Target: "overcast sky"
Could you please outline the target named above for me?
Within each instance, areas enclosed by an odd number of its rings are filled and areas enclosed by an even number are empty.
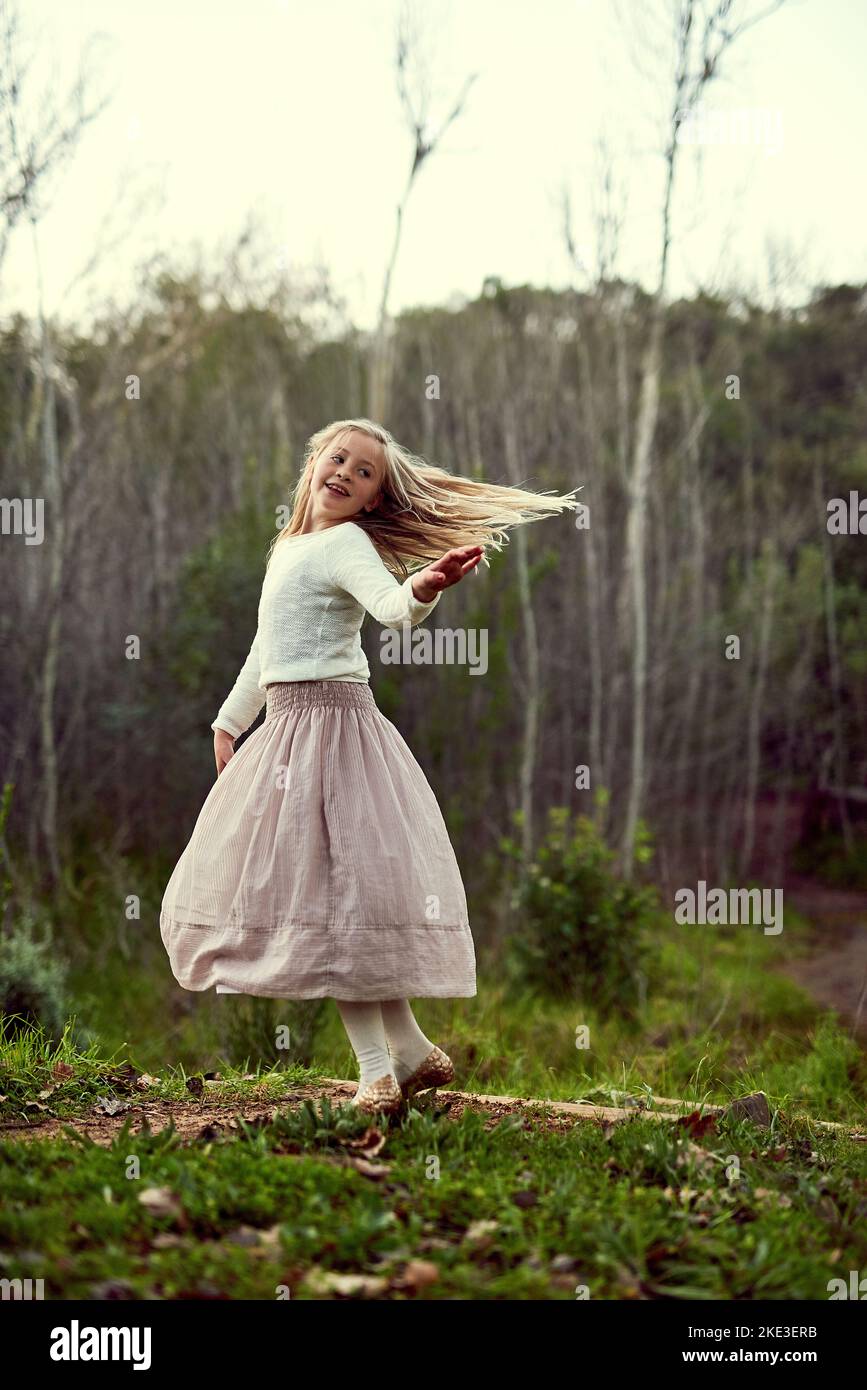
[[[306,278],[316,261],[325,263],[356,324],[373,324],[399,202],[408,176],[411,146],[395,83],[394,40],[399,0],[28,0],[20,6],[24,34],[36,54],[28,85],[31,113],[44,85],[63,93],[72,82],[91,38],[92,98],[111,98],[51,188],[38,236],[48,310],[87,323],[89,307],[109,298],[135,299],[135,264],[159,250],[186,262],[197,245],[207,261],[219,259],[253,213],[263,224],[261,244],[277,266],[281,255]],[[476,296],[486,274],[514,283],[561,286],[571,282],[557,205],[564,186],[572,199],[576,238],[592,256],[597,138],[606,134],[627,199],[620,272],[651,285],[658,248],[662,122],[672,98],[662,48],[667,30],[646,20],[653,6],[641,0],[427,0],[410,8],[420,18],[431,87],[431,128],[437,131],[473,72],[465,109],[421,171],[408,204],[390,308]],[[701,284],[754,290],[767,283],[767,243],[789,248],[806,283],[867,280],[864,210],[867,0],[791,0],[737,41],[706,98],[706,112],[744,112],[726,142],[684,145],[671,267],[671,291],[689,293]],[[0,313],[35,307],[34,251],[29,226],[18,224],[0,279]],[[84,283],[69,291],[111,215],[124,239]],[[741,1],[740,13],[757,13],[768,0]],[[654,35],[661,45],[658,60],[647,45]]]

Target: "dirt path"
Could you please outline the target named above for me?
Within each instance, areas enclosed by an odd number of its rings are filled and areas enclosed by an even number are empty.
[[[200,1100],[167,1101],[154,1098],[125,1103],[113,1116],[98,1112],[68,1120],[49,1115],[38,1115],[28,1124],[0,1125],[0,1140],[26,1141],[61,1137],[67,1125],[101,1145],[109,1145],[129,1119],[131,1134],[140,1133],[146,1120],[151,1132],[159,1132],[172,1121],[182,1140],[224,1138],[240,1131],[240,1120],[259,1125],[270,1122],[280,1110],[297,1109],[308,1099],[317,1101],[327,1096],[335,1106],[348,1101],[354,1094],[358,1083],[327,1077],[320,1082],[294,1088],[283,1096],[221,1100],[213,1093],[221,1087],[221,1082],[205,1082],[209,1090]],[[654,1111],[637,1104],[616,1107],[439,1090],[436,1094],[438,1108],[444,1109],[450,1119],[458,1119],[467,1108],[488,1116],[488,1129],[510,1114],[525,1114],[525,1124],[531,1124],[530,1116],[553,1131],[563,1131],[582,1119],[606,1125],[632,1120],[639,1115],[669,1124],[696,1112],[695,1103],[654,1096]],[[702,1115],[721,1115],[725,1107],[704,1104]],[[832,1130],[845,1130],[849,1127],[816,1120],[815,1125]],[[867,1141],[867,1132],[848,1130],[853,1137]]]
[[[864,893],[828,887],[809,879],[790,876],[785,887],[786,900],[814,925],[814,951],[807,957],[781,963],[780,970],[809,992],[820,1005],[837,1011],[845,1025],[862,1041],[867,1041],[867,897]]]
[[[835,1010],[861,1044],[867,1044],[867,892],[830,887],[813,878],[799,875],[791,868],[796,848],[803,836],[809,797],[802,793],[790,795],[783,818],[778,822],[775,794],[761,793],[755,806],[754,847],[748,875],[749,881],[784,887],[785,902],[805,917],[813,925],[812,948],[808,957],[789,959],[784,932],[777,940],[780,950],[778,970],[801,986],[822,1008]],[[703,863],[700,845],[695,847],[677,864],[668,864],[667,901],[676,887],[695,881],[697,864]]]
[[[867,893],[836,888],[796,873],[790,866],[784,872],[785,901],[813,924],[813,949],[807,958],[782,960],[779,970],[806,990],[821,1007],[836,1010],[842,1021],[863,1044],[867,1037]],[[761,795],[755,809],[755,840],[752,872],[761,880],[774,881],[781,851],[788,867],[792,864],[796,848],[808,829],[810,795],[801,793],[790,796],[782,822],[777,821],[776,797],[769,794]]]

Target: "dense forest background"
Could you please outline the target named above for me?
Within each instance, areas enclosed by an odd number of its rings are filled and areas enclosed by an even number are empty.
[[[58,470],[49,490],[39,438],[45,402],[33,329],[17,318],[0,335],[1,493],[45,499],[45,544],[3,536],[3,776],[16,784],[8,840],[48,873],[82,842],[171,856],[185,840],[214,773],[209,726],[251,643],[266,551],[295,480],[306,437],[328,420],[369,413],[366,344],[354,330],[326,339],[309,326],[312,305],[238,303],[222,288],[161,273],[142,295],[148,304],[134,323],[106,321],[97,336],[56,339]],[[822,792],[841,832],[858,807],[836,793],[864,787],[867,773],[867,553],[863,535],[830,534],[828,501],[867,488],[867,296],[862,286],[821,288],[797,311],[701,296],[666,307],[658,431],[648,494],[646,752],[642,799],[663,866],[694,864],[694,875],[716,881],[749,871],[761,798],[772,797],[778,872],[784,872],[788,801]],[[613,842],[622,838],[630,782],[634,655],[627,588],[630,436],[649,321],[647,296],[619,280],[567,295],[487,281],[478,299],[456,310],[417,310],[396,320],[392,430],[401,441],[454,472],[560,492],[579,485],[586,512],[526,527],[477,579],[450,592],[431,626],[486,630],[489,666],[383,666],[372,619],[364,627],[376,697],[410,742],[440,797],[470,888],[489,901],[497,885],[484,877],[515,809],[534,827],[551,804],[595,815]]]
[[[425,626],[474,640],[486,663],[386,664],[372,619],[362,630],[378,704],[411,745],[441,803],[467,888],[473,934],[486,970],[496,971],[533,920],[540,976],[597,999],[646,998],[637,907],[622,885],[656,886],[664,922],[679,887],[820,884],[861,898],[800,902],[839,950],[825,1003],[845,1001],[858,1027],[867,992],[862,909],[867,878],[867,500],[867,286],[819,283],[797,299],[792,260],[768,242],[768,292],[750,292],[743,267],[681,299],[668,288],[678,244],[675,192],[691,148],[680,138],[756,22],[771,17],[725,0],[680,0],[660,6],[657,47],[669,112],[656,153],[663,173],[646,285],[621,272],[627,200],[615,154],[601,137],[588,202],[595,244],[578,244],[568,191],[562,195],[562,244],[572,271],[567,289],[483,279],[477,296],[390,311],[389,295],[415,183],[470,100],[471,76],[437,130],[412,73],[417,44],[409,27],[398,29],[394,67],[411,153],[374,328],[360,329],[328,272],[276,269],[254,214],[220,263],[185,263],[179,247],[142,261],[134,296],[124,306],[99,293],[100,249],[90,259],[98,310],[89,329],[72,326],[39,295],[39,314],[0,317],[0,565],[3,680],[0,696],[0,909],[10,961],[0,972],[8,1008],[37,970],[26,923],[60,937],[86,1008],[107,1027],[119,991],[168,999],[173,989],[156,930],[162,893],[215,776],[210,726],[252,643],[267,548],[283,524],[308,437],[333,419],[379,419],[412,451],[455,473],[559,494],[579,487],[580,510],[516,529],[473,579],[452,589]],[[101,111],[80,82],[70,103],[29,124],[14,7],[5,3],[0,33],[6,79],[0,82],[0,271],[8,240],[28,225],[38,266],[44,193]],[[558,838],[563,813],[582,825],[570,850]],[[32,509],[42,509],[40,535],[28,537]]]

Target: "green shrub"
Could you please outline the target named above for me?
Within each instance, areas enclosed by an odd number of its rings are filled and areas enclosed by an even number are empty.
[[[50,929],[46,928],[44,939],[38,940],[34,934],[36,922],[30,917],[24,917],[0,937],[0,1028],[6,1036],[17,1033],[26,1025],[39,1024],[57,1041],[62,1036],[66,1015],[65,986],[65,969],[57,959],[52,946]]]
[[[620,881],[612,869],[614,852],[609,849],[592,819],[579,815],[572,826],[568,807],[550,808],[546,834],[533,861],[525,865],[521,850],[512,839],[501,840],[501,849],[520,864],[519,879],[511,900],[519,919],[508,945],[508,963],[522,983],[550,997],[576,999],[592,1005],[603,1015],[615,1011],[630,1014],[641,997],[644,978],[642,967],[646,951],[645,931],[658,907],[657,890]],[[643,863],[651,856],[647,827],[639,826],[637,857]]]
[[[325,1007],[325,1001],[320,999],[302,1000],[224,996],[220,1003],[226,1010],[223,1033],[226,1059],[232,1065],[311,1065],[314,1053],[314,1038],[319,1021]],[[284,1039],[278,1035],[278,1028],[288,1028],[287,1046],[277,1046]]]

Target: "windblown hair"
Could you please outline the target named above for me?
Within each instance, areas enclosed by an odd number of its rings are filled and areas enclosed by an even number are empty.
[[[543,493],[466,478],[426,462],[400,445],[386,428],[366,418],[334,421],[311,436],[306,445],[300,478],[292,494],[292,514],[288,523],[273,540],[266,557],[269,563],[277,544],[301,532],[309,501],[313,471],[321,454],[335,446],[353,429],[369,436],[378,443],[386,462],[379,505],[373,512],[361,511],[351,519],[368,533],[388,570],[400,581],[453,548],[477,544],[501,551],[509,528],[581,506],[572,494],[581,488],[562,495]],[[481,562],[490,566],[485,554]]]

